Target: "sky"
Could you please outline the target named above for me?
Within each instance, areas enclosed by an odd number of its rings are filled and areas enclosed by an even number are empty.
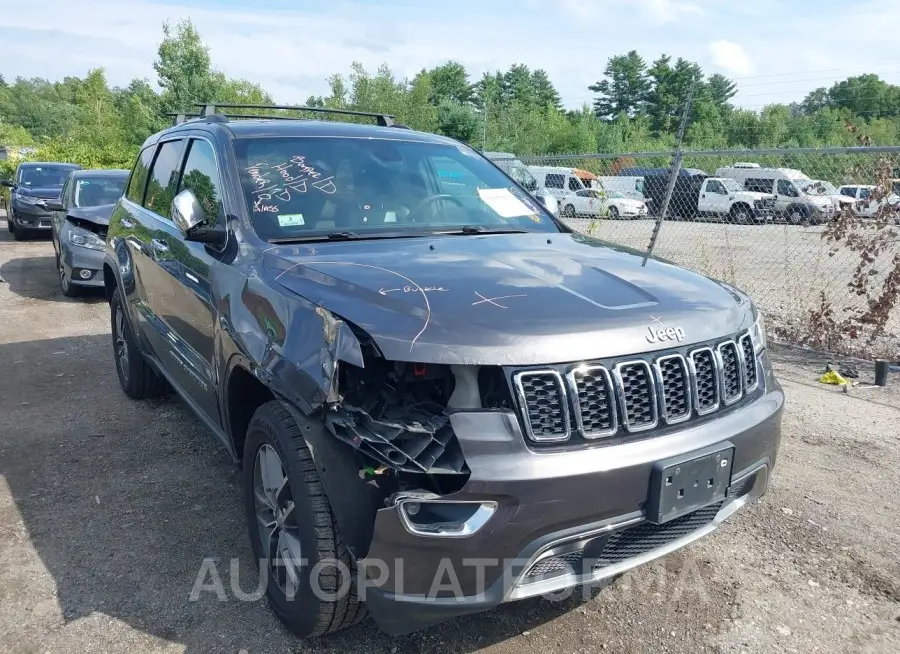
[[[125,86],[135,77],[157,82],[152,67],[164,22],[191,18],[209,47],[214,67],[229,75],[260,83],[280,103],[301,103],[310,95],[326,94],[329,75],[346,72],[356,60],[372,71],[384,62],[401,78],[452,59],[465,64],[476,80],[485,71],[504,70],[516,62],[547,70],[568,108],[577,108],[594,97],[587,87],[602,78],[608,57],[635,49],[649,62],[664,53],[698,62],[708,74],[721,73],[737,81],[740,91],[734,103],[755,110],[769,103],[800,101],[809,90],[869,71],[900,85],[900,52],[896,49],[900,12],[900,0],[459,0],[449,3],[432,0],[264,0],[29,0],[26,11],[0,11],[0,72],[8,81],[20,76],[59,80],[66,76],[83,76],[92,68],[103,67],[111,84]]]

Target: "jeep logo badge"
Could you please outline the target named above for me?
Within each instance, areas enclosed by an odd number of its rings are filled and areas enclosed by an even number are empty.
[[[648,332],[646,336],[647,340],[651,343],[655,343],[663,341],[675,341],[682,342],[685,337],[685,331],[680,327],[655,329],[652,327],[648,327]]]

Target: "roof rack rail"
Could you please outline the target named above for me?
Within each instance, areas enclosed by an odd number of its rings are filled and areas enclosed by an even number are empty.
[[[223,116],[227,118],[272,119],[296,120],[296,117],[271,115],[249,114],[245,113],[237,114],[231,114],[219,111],[221,109],[299,111],[328,114],[353,116],[375,118],[377,125],[385,127],[400,126],[395,123],[395,116],[383,113],[354,111],[350,110],[302,106],[258,104],[245,104],[195,103],[200,109],[199,114],[190,114],[184,113],[179,115],[197,117],[207,119],[213,116]]]

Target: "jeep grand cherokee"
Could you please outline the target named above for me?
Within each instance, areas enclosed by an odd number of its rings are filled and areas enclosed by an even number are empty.
[[[301,636],[319,635],[353,624],[369,612],[383,630],[398,634],[521,598],[602,582],[702,537],[767,490],[779,444],[783,394],[770,368],[761,316],[747,296],[729,285],[569,230],[544,205],[479,153],[449,138],[410,130],[381,115],[376,126],[341,122],[247,117],[229,119],[210,106],[146,140],[110,222],[104,268],[116,367],[123,391],[135,399],[175,390],[242,465],[246,516],[253,553],[262,563],[269,603],[288,627]]]

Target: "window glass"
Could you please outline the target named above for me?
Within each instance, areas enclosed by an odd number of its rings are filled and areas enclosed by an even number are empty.
[[[581,181],[575,176],[570,176],[568,182],[568,186],[570,191],[577,191],[583,188]]]
[[[747,179],[744,186],[746,190],[755,192],[772,193],[773,189],[773,179]]]
[[[778,180],[777,185],[777,193],[780,195],[792,196],[796,196],[797,194],[791,182],[787,180]]]
[[[70,200],[68,194],[71,188],[72,183],[72,179],[70,175],[66,180],[61,192],[60,197],[61,203],[65,209],[68,205]]]
[[[126,194],[127,199],[137,204],[142,204],[143,200],[144,192],[149,174],[149,170],[156,147],[151,146],[144,149],[140,154],[135,164],[128,186]]]
[[[256,232],[263,238],[300,238],[343,229],[362,234],[385,232],[413,235],[468,226],[511,227],[528,231],[555,232],[559,229],[546,210],[498,169],[465,145],[359,138],[261,137],[237,139],[234,146],[246,203]]]
[[[124,175],[119,177],[108,176],[80,177],[75,183],[72,202],[74,207],[89,207],[113,204],[117,202],[122,195],[125,187],[126,178]]]
[[[723,185],[717,180],[712,180],[707,185],[707,190],[712,193],[721,194],[725,194],[725,189]]]
[[[144,200],[143,206],[161,216],[166,218],[170,217],[171,202],[174,197],[179,165],[182,151],[184,144],[183,140],[167,141],[160,145],[151,170]]]
[[[207,141],[200,139],[192,139],[181,178],[177,191],[191,190],[197,198],[207,218],[211,224],[218,224],[224,221],[224,211],[222,203],[221,184],[215,156],[212,146]]]
[[[864,200],[869,198],[871,195],[871,189],[867,188],[860,188],[859,191],[859,198]]]
[[[73,169],[70,165],[66,167],[49,165],[31,165],[19,167],[19,173],[18,184],[30,188],[61,188],[69,175]]]
[[[563,189],[565,186],[565,176],[561,174],[546,174],[545,187],[550,188]]]
[[[576,196],[583,197],[592,197],[591,192],[592,191],[584,189],[576,192]]]
[[[845,196],[851,197],[855,197],[856,193],[856,187],[845,187],[840,189],[840,193]]]

